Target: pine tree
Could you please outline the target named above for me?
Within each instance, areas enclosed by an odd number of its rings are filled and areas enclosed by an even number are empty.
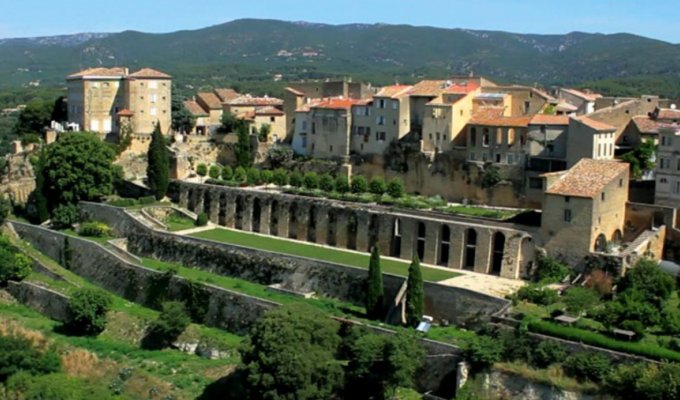
[[[383,317],[384,297],[383,281],[380,263],[380,253],[377,245],[372,248],[369,266],[365,303],[367,316],[372,319],[379,319]]]
[[[169,183],[169,156],[165,141],[160,128],[160,123],[157,123],[154,130],[148,152],[148,159],[147,174],[148,184],[154,195],[157,200],[161,199],[165,196]]]
[[[417,256],[414,257],[409,269],[407,284],[406,303],[406,313],[407,325],[415,327],[421,320],[424,310],[424,293],[420,262]]]
[[[38,222],[41,223],[45,221],[49,218],[49,209],[47,199],[44,193],[44,175],[43,168],[45,161],[45,146],[41,150],[38,162],[35,166],[36,187],[35,190],[35,202],[37,213],[36,217]]]

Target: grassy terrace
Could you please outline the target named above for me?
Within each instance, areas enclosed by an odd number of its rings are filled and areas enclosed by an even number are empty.
[[[300,256],[324,261],[367,269],[369,264],[369,255],[334,249],[313,245],[257,235],[239,231],[218,228],[211,230],[195,233],[190,236],[231,244],[296,256]],[[383,272],[407,277],[409,264],[404,262],[382,258],[381,265]],[[435,282],[452,278],[461,275],[455,272],[426,267],[422,267],[423,279]]]
[[[169,231],[173,232],[185,230],[190,229],[195,227],[195,221],[187,216],[176,213],[170,213],[167,218],[165,218],[163,222],[167,227]]]

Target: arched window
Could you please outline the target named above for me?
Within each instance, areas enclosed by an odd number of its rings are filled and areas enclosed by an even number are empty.
[[[255,232],[260,232],[261,220],[261,200],[257,197],[253,199],[252,221],[252,231]]]
[[[465,231],[464,244],[465,242],[464,265],[463,263],[464,268],[470,270],[474,270],[476,253],[477,239],[477,233],[474,229],[470,228]]]
[[[270,234],[278,237],[279,208],[279,204],[277,200],[273,200],[271,204],[270,213]]]
[[[492,263],[491,274],[496,275],[500,275],[502,267],[505,243],[505,235],[500,232],[496,232],[493,237],[493,246]]]
[[[416,253],[419,259],[420,260],[424,260],[425,252],[426,226],[423,222],[422,222],[418,222],[418,232],[416,244]]]
[[[443,266],[447,266],[449,261],[450,245],[450,228],[446,225],[442,225],[441,228],[439,250],[439,255],[438,264]]]
[[[394,222],[390,250],[390,256],[395,257],[400,257],[401,253],[401,222],[399,218],[396,218]]]

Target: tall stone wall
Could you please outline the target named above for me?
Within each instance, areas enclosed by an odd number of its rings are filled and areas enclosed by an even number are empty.
[[[54,320],[62,322],[66,322],[69,317],[68,306],[69,298],[62,294],[29,282],[16,282],[8,281],[7,291],[21,303],[38,312],[45,315]]]
[[[265,311],[274,307],[278,304],[206,284],[201,284],[176,276],[172,276],[124,261],[113,253],[94,242],[75,237],[68,237],[73,256],[69,263],[70,270],[95,284],[128,300],[153,308],[159,308],[160,301],[171,300],[185,301],[189,309],[193,307],[200,312],[195,315],[204,315],[203,321],[206,325],[219,327],[232,332],[244,334],[250,327]],[[63,263],[66,235],[40,227],[16,222],[11,223],[19,236],[51,258]]]
[[[128,249],[133,253],[201,269],[222,275],[231,276],[265,285],[278,284],[296,291],[311,291],[358,305],[363,305],[363,290],[366,274],[363,269],[299,257],[285,255],[202,239],[153,230],[137,221],[123,209],[92,203],[81,203],[81,212],[109,224],[128,238]],[[436,318],[462,323],[472,318],[491,315],[507,305],[507,300],[465,289],[425,281],[425,312]],[[389,274],[383,274],[386,298],[395,298],[405,278]]]

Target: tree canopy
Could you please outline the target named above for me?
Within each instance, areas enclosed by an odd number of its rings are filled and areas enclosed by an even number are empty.
[[[162,134],[160,128],[160,123],[155,125],[147,155],[148,160],[147,169],[147,180],[149,187],[157,200],[161,200],[166,194],[169,184],[169,155],[165,139]]]
[[[384,297],[383,278],[380,263],[380,254],[378,246],[373,246],[370,259],[367,283],[365,303],[367,316],[372,319],[382,318],[384,305]]]
[[[192,131],[196,123],[196,119],[189,111],[185,106],[182,98],[178,96],[174,96],[171,104],[172,120],[171,124],[174,131],[184,133],[188,133]]]

